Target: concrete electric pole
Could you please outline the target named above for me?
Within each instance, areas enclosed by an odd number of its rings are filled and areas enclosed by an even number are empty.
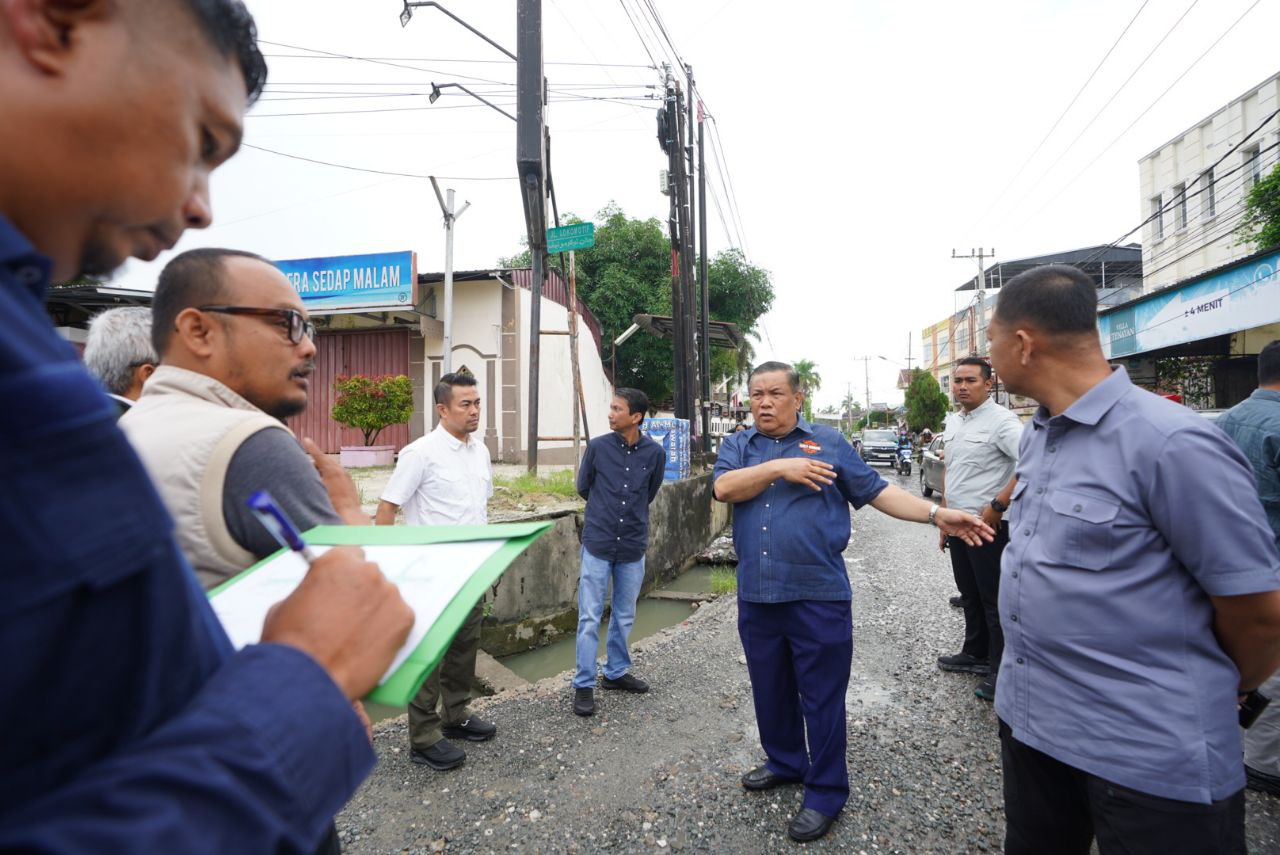
[[[986,321],[984,284],[985,274],[984,259],[993,259],[995,255],[994,248],[987,252],[982,248],[972,249],[968,255],[958,255],[953,247],[952,259],[973,259],[977,261],[978,271],[976,282],[978,313],[977,311],[978,321],[975,325],[975,336],[974,349],[977,354],[981,356],[985,355],[985,332]]]
[[[440,205],[444,219],[446,234],[444,296],[442,373],[452,373],[453,290],[453,248],[454,224],[470,205],[468,200],[460,210],[454,211],[455,193],[454,189],[448,189],[443,197],[436,179],[433,175],[430,180]]]

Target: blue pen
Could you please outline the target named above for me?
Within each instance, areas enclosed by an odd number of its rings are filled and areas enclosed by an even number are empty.
[[[298,554],[310,564],[317,558],[305,542],[297,529],[267,491],[258,491],[251,495],[247,501],[247,505],[263,525],[282,546]]]

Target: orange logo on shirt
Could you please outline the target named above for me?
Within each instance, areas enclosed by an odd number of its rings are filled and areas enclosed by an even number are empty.
[[[804,440],[797,445],[803,452],[810,454],[815,454],[821,451],[821,446],[811,440]]]

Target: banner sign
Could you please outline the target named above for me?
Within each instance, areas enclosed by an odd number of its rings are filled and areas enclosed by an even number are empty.
[[[416,304],[416,258],[411,251],[346,256],[273,261],[289,280],[311,313],[323,313],[329,310],[352,309],[412,309]]]
[[[1180,288],[1174,289],[1109,310],[1099,317],[1099,330],[1104,354],[1110,359],[1164,348],[1240,331],[1280,321],[1280,252],[1242,264]]]

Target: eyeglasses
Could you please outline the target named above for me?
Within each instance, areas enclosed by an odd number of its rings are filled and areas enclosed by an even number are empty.
[[[244,315],[273,318],[286,322],[289,341],[294,344],[300,343],[304,336],[314,341],[316,334],[316,328],[313,322],[304,317],[301,312],[293,309],[279,309],[222,305],[197,306],[199,311],[236,315]]]

